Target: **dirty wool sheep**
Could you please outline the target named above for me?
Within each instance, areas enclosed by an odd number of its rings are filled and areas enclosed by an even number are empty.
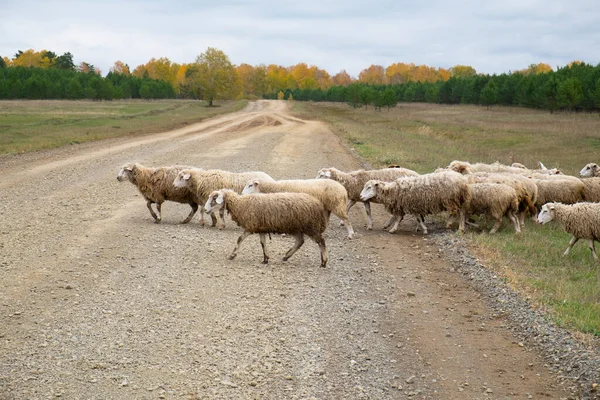
[[[353,237],[354,232],[348,217],[346,207],[348,200],[346,189],[338,182],[328,179],[308,179],[304,180],[283,180],[275,181],[253,180],[248,181],[241,194],[260,193],[279,193],[286,192],[305,193],[311,195],[321,201],[327,211],[336,215],[346,226],[349,240]]]
[[[366,182],[370,180],[378,180],[386,182],[390,182],[398,178],[408,176],[419,176],[418,172],[408,169],[395,166],[394,167],[375,170],[359,170],[346,173],[335,168],[324,168],[319,171],[317,175],[317,179],[332,179],[342,184],[346,190],[348,195],[347,212],[359,201],[363,202],[367,216],[367,229],[372,230],[373,226],[373,222],[370,205],[370,202],[378,202],[374,200],[361,201],[360,195]]]
[[[459,230],[463,231],[465,226],[465,213],[467,205],[471,198],[470,188],[465,177],[458,173],[451,171],[427,174],[414,177],[404,177],[388,183],[377,180],[371,180],[366,183],[361,194],[361,200],[366,201],[370,199],[375,199],[384,205],[386,209],[393,217],[388,222],[384,228],[386,228],[393,223],[390,233],[396,232],[400,222],[406,214],[413,214],[426,235],[427,229],[421,216],[432,214],[436,214],[446,211],[459,214]]]
[[[562,174],[557,168],[549,169],[545,168],[532,170],[524,168],[504,165],[498,162],[495,162],[491,164],[481,163],[476,163],[472,164],[466,161],[461,161],[455,160],[450,163],[447,168],[448,169],[464,174],[470,174],[478,172],[505,173],[527,175],[533,173],[541,173],[551,175]]]
[[[118,181],[122,182],[127,180],[136,186],[146,201],[151,215],[156,223],[160,223],[162,218],[161,211],[162,203],[168,201],[189,204],[192,210],[188,216],[181,223],[188,223],[193,217],[198,209],[199,203],[193,193],[186,188],[176,187],[172,183],[181,170],[192,168],[187,166],[177,166],[150,168],[137,163],[128,163],[122,167],[117,177]],[[155,213],[151,204],[156,204],[157,213]]]
[[[491,183],[475,183],[469,185],[471,190],[472,197],[467,207],[467,219],[469,215],[485,214],[491,216],[496,221],[489,233],[494,234],[500,226],[504,215],[513,223],[516,233],[521,233],[520,225],[516,215],[519,208],[519,200],[516,191],[512,187],[505,184]]]
[[[566,204],[573,204],[584,200],[585,186],[581,180],[575,177],[566,175],[561,175],[553,176],[541,174],[532,174],[531,177],[538,187],[538,197],[535,204],[538,208],[549,202],[554,202]]]
[[[597,165],[599,164],[593,163],[589,163],[581,169],[579,173],[581,177],[600,177],[600,166]]]
[[[247,181],[253,179],[261,179],[267,181],[274,181],[269,175],[260,171],[254,171],[238,173],[220,170],[183,169],[174,177],[173,186],[180,188],[186,188],[196,196],[200,205],[204,204],[208,198],[209,194],[214,191],[225,188],[231,189],[240,194],[244,188]],[[222,211],[219,213],[221,221],[219,229],[223,229],[225,225],[224,215]],[[212,221],[212,227],[216,226],[217,220],[213,213],[210,213]],[[205,224],[202,218],[201,225]]]
[[[538,222],[542,224],[555,220],[562,226],[565,231],[573,236],[569,243],[568,247],[563,255],[568,255],[574,244],[580,239],[588,239],[588,246],[592,252],[594,259],[598,261],[598,256],[595,249],[594,241],[600,241],[600,203],[581,202],[576,204],[568,205],[560,203],[547,203],[543,205],[538,216]]]
[[[294,246],[282,257],[285,262],[304,244],[304,235],[308,236],[319,245],[321,257],[321,267],[325,267],[328,260],[325,241],[323,235],[328,223],[329,214],[319,200],[312,196],[304,193],[274,193],[239,195],[231,189],[223,189],[210,193],[205,208],[208,212],[226,210],[230,213],[232,220],[244,229],[228,259],[234,259],[243,240],[253,233],[258,233],[264,256],[263,263],[268,263],[269,259],[266,247],[266,234],[275,233],[294,235],[296,240]]]

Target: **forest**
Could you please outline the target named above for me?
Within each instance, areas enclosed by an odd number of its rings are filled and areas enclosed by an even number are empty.
[[[117,60],[104,78],[98,68],[84,61],[75,66],[71,52],[59,56],[51,51],[19,50],[12,58],[0,56],[0,99],[90,99],[94,100],[178,98],[206,100],[209,104],[218,99],[262,98],[304,101],[327,101],[347,103],[351,106],[379,109],[393,107],[399,102],[420,102],[444,104],[475,104],[489,107],[497,105],[528,107],[546,110],[552,112],[560,110],[577,111],[600,111],[600,65],[595,66],[579,61],[574,61],[555,70],[546,63],[533,64],[524,69],[498,75],[480,74],[472,66],[458,65],[448,69],[399,62],[388,66],[372,65],[362,70],[356,79],[343,70],[332,76],[325,70],[302,63],[287,67],[272,64],[254,66],[247,64],[233,65],[226,54],[217,49],[210,47],[190,64],[175,63],[166,58],[153,58],[131,70],[126,63]]]

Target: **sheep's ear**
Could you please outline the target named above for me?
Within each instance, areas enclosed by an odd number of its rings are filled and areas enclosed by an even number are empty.
[[[538,161],[541,169],[543,170],[547,170],[547,169],[544,164],[540,161]]]
[[[549,210],[554,210],[555,208],[555,206],[553,205],[551,205],[549,206],[548,207]]]
[[[133,169],[133,167],[131,166],[126,166],[128,167],[123,168],[128,171],[132,171]]]
[[[260,185],[259,184],[259,181],[257,180],[256,180],[252,183],[256,186]]]
[[[186,174],[184,174],[182,178],[184,179],[182,180],[186,180],[186,181],[190,179],[191,175],[188,173]]]
[[[218,204],[223,204],[224,200],[224,197],[222,192],[219,192],[219,193],[215,201]]]

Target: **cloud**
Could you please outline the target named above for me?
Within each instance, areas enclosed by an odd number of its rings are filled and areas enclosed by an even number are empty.
[[[77,62],[86,61],[107,72],[117,59],[133,68],[153,58],[166,57],[176,63],[190,63],[210,46],[224,51],[234,63],[292,65],[302,62],[327,70],[332,75],[344,69],[354,76],[372,64],[387,66],[397,61],[447,68],[459,64],[473,66],[478,72],[499,73],[524,68],[533,63],[545,62],[553,66],[563,66],[575,59],[594,64],[600,63],[600,9],[593,0],[557,1],[506,0],[501,2],[467,0],[416,2],[394,1],[292,1],[223,1],[206,4],[190,1],[105,1],[95,3],[67,0],[53,2],[2,0],[3,21],[0,25],[0,55],[11,56],[20,49],[51,50],[59,54],[70,51]]]

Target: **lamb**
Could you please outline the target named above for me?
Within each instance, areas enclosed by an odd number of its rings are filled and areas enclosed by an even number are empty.
[[[346,189],[338,182],[328,179],[309,179],[305,180],[283,180],[275,181],[253,180],[248,181],[241,194],[260,193],[274,193],[287,192],[306,193],[315,197],[321,202],[329,213],[333,213],[340,218],[347,228],[348,238],[352,239],[354,232],[349,220],[346,208],[348,200]]]
[[[286,252],[283,261],[287,261],[304,243],[304,235],[307,235],[319,245],[321,256],[321,267],[325,267],[328,259],[323,235],[328,223],[329,214],[321,202],[314,197],[305,193],[274,193],[239,195],[231,189],[220,189],[209,194],[205,207],[208,212],[226,210],[230,213],[232,220],[244,229],[228,259],[234,259],[243,240],[251,234],[258,233],[263,251],[263,264],[268,263],[269,259],[266,247],[266,234],[270,233],[293,234],[296,240],[294,246]]]
[[[572,204],[583,201],[584,199],[585,186],[581,180],[575,177],[565,175],[557,176],[550,176],[542,174],[533,174],[531,177],[538,187],[538,197],[535,204],[538,208],[549,202],[559,202],[565,204]]]
[[[544,204],[538,216],[538,222],[542,224],[555,220],[560,224],[567,233],[573,235],[566,250],[562,255],[567,256],[574,244],[580,239],[588,239],[588,246],[592,252],[594,259],[598,261],[598,256],[595,250],[594,241],[600,241],[600,203],[595,203],[583,202],[571,205],[567,205],[553,202]]]
[[[390,219],[384,228],[394,223],[389,232],[393,233],[397,231],[399,222],[403,219],[405,214],[413,214],[423,230],[424,234],[427,234],[427,229],[421,216],[447,211],[451,213],[458,213],[459,219],[459,230],[463,231],[465,223],[465,212],[467,205],[471,198],[470,188],[466,180],[461,174],[451,171],[416,176],[404,177],[388,183],[378,180],[371,180],[366,183],[360,197],[363,202],[374,198],[383,204],[388,212],[394,217]]]
[[[332,167],[333,168],[324,168],[319,171],[317,175],[317,179],[322,179],[326,178],[334,180],[342,184],[346,190],[349,198],[346,209],[348,214],[351,208],[356,202],[361,201],[360,194],[366,182],[372,179],[389,182],[401,177],[410,176],[418,176],[418,173],[410,169],[394,167],[375,170],[359,170],[346,173]],[[373,222],[370,205],[371,200],[363,202],[367,216],[367,229],[372,230],[373,226]]]
[[[600,177],[600,167],[595,163],[589,163],[583,167],[579,173],[581,177]]]
[[[198,209],[199,203],[194,194],[186,188],[181,188],[173,186],[173,181],[177,175],[181,170],[193,168],[186,166],[177,166],[153,168],[145,167],[138,163],[128,163],[122,167],[117,177],[119,182],[127,180],[136,186],[146,201],[151,215],[156,223],[160,223],[162,219],[161,208],[163,203],[167,200],[191,205],[192,210],[188,216],[181,222],[184,224],[190,222]],[[157,214],[153,211],[152,204],[156,204]]]
[[[501,224],[504,215],[513,223],[516,233],[521,233],[520,225],[517,219],[516,214],[519,208],[519,201],[516,190],[508,185],[500,183],[475,183],[469,185],[471,190],[472,197],[467,207],[467,215],[481,214],[485,213],[490,214],[496,222],[489,233],[493,234],[497,231]]]
[[[181,188],[187,188],[195,195],[198,200],[199,204],[204,204],[212,191],[224,188],[228,188],[241,193],[247,181],[251,179],[262,179],[266,181],[274,181],[269,175],[260,171],[256,171],[237,173],[226,171],[218,170],[183,169],[178,173],[173,182],[173,186]],[[224,213],[220,212],[221,223],[219,229],[225,228]],[[216,224],[216,218],[211,214],[213,228]]]

